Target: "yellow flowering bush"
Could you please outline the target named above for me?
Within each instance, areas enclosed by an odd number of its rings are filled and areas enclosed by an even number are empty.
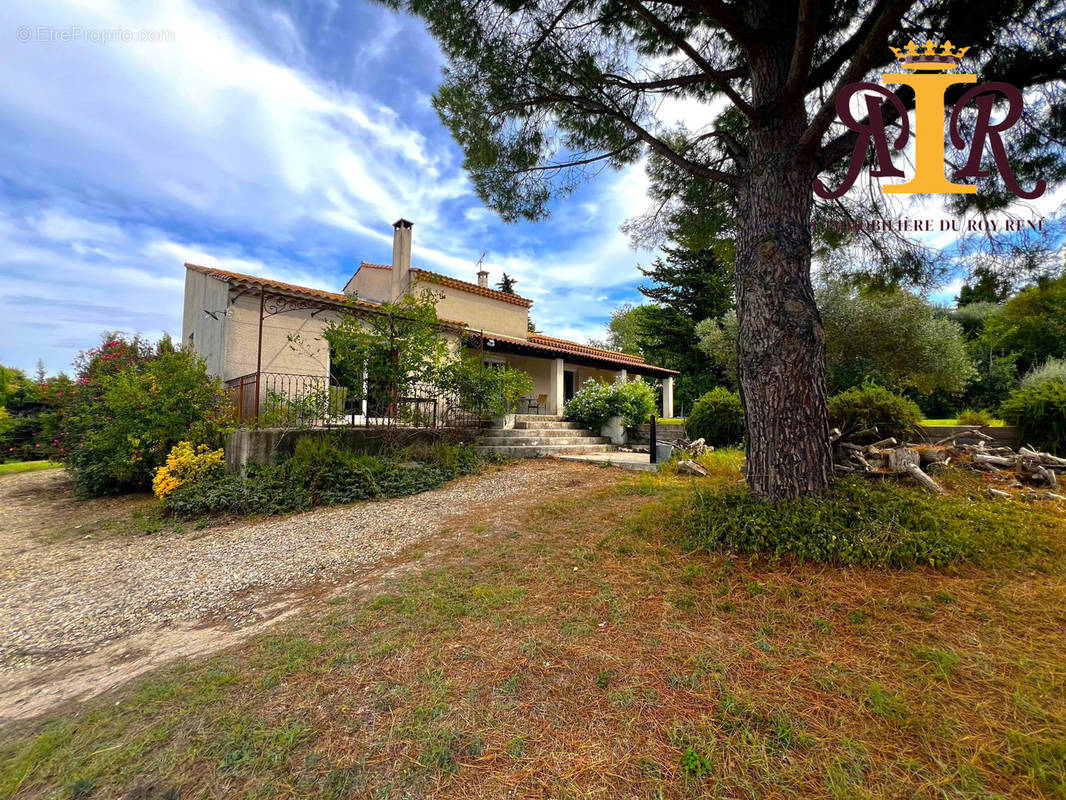
[[[153,489],[156,497],[161,499],[184,483],[204,478],[214,473],[221,473],[224,468],[224,455],[222,449],[213,450],[204,444],[194,448],[191,442],[183,441],[173,447],[167,457],[165,464],[157,469],[153,481]]]

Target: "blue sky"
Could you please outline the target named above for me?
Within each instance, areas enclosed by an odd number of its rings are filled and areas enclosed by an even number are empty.
[[[623,301],[640,301],[638,264],[648,264],[655,254],[633,251],[618,225],[648,207],[643,167],[604,173],[555,206],[547,223],[506,225],[481,205],[461,167],[461,154],[429,105],[444,62],[419,21],[365,2],[224,3],[171,0],[149,3],[6,0],[0,8],[0,69],[0,362],[32,370],[40,357],[50,372],[63,369],[104,330],[179,334],[185,260],[339,291],[361,259],[387,263],[391,256],[391,222],[401,215],[415,221],[413,264],[473,281],[481,253],[494,282],[504,270],[518,279],[518,292],[535,300],[533,319],[547,333],[581,340],[601,336],[610,311]],[[684,120],[692,129],[710,120],[709,108],[673,101],[659,109],[663,121]],[[173,41],[90,41],[89,31],[118,29],[132,32],[170,30]],[[79,41],[38,41],[41,28],[71,34],[81,29]]]
[[[579,339],[601,334],[610,310],[622,302],[639,300],[637,263],[648,263],[654,255],[633,251],[618,225],[646,207],[644,173],[638,166],[621,173],[606,173],[557,205],[549,222],[506,225],[479,203],[461,166],[461,154],[429,104],[444,62],[421,22],[369,3],[199,4],[181,0],[150,4],[96,2],[84,5],[47,1],[2,4],[0,34],[9,37],[0,52],[0,274],[0,362],[32,370],[40,357],[50,372],[64,368],[105,329],[180,334],[184,262],[188,260],[339,291],[361,259],[388,263],[391,257],[391,223],[401,215],[415,221],[413,264],[473,281],[483,251],[492,282],[505,270],[519,279],[518,291],[535,300],[533,318],[548,333]],[[38,28],[173,30],[173,42],[36,41]],[[20,25],[31,28],[30,41],[17,41]]]

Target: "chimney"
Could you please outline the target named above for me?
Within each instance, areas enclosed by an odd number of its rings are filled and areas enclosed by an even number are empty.
[[[481,287],[488,288],[488,278],[489,272],[483,269],[482,269],[477,272],[478,280],[478,285]]]
[[[394,236],[392,262],[392,277],[391,293],[393,302],[398,301],[410,288],[410,272],[413,223],[405,219],[401,218],[394,223]]]

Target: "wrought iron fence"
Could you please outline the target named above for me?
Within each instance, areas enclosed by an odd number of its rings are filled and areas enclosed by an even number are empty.
[[[242,424],[256,424],[262,427],[296,428],[361,426],[372,427],[461,428],[482,427],[487,423],[487,415],[482,403],[433,385],[425,384],[407,387],[408,392],[400,396],[392,387],[371,380],[363,387],[354,388],[340,385],[324,376],[265,372],[258,375],[252,373],[226,381],[237,418]]]

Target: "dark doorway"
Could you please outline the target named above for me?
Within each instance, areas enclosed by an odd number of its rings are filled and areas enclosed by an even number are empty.
[[[564,398],[564,402],[567,402],[574,397],[575,392],[576,374],[574,370],[564,370],[563,388]]]

